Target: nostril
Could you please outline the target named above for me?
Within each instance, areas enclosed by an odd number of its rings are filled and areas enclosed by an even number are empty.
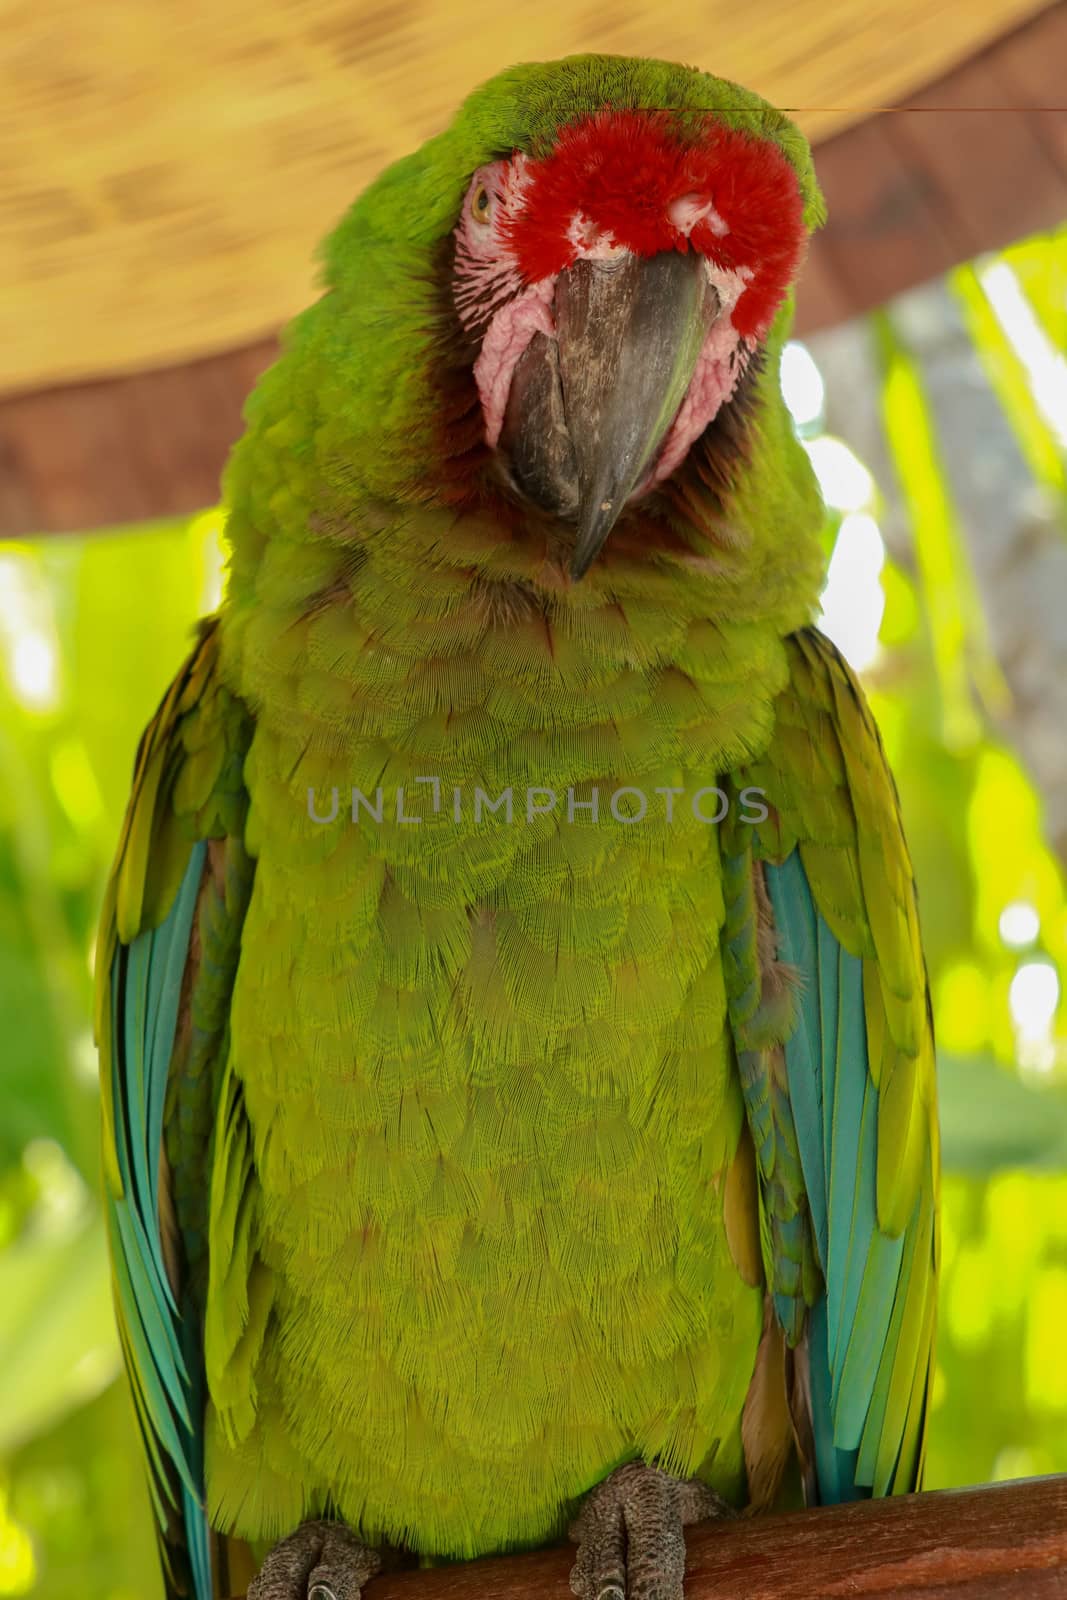
[[[712,197],[705,193],[691,192],[671,201],[667,208],[669,220],[676,229],[687,236],[698,223],[707,219],[714,233],[721,235],[730,231],[724,220],[715,210]]]
[[[584,213],[579,210],[572,218],[567,233],[568,239],[578,248],[584,250],[593,246],[597,241],[600,230],[598,224]]]
[[[617,242],[611,228],[600,223],[579,210],[572,217],[568,227],[566,237],[579,253],[581,258],[595,260],[599,262],[625,258],[629,253],[627,247]]]

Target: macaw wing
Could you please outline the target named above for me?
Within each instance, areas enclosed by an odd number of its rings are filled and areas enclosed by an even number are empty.
[[[118,1328],[147,1459],[168,1595],[212,1600],[212,1541],[203,1507],[203,1287],[206,1280],[206,1191],[211,1128],[233,976],[252,870],[242,845],[246,802],[241,771],[249,733],[247,714],[219,682],[217,624],[209,621],[140,740],[132,791],[104,901],[97,951],[96,1035],[100,1053],[106,1199]]]
[[[776,735],[767,754],[736,774],[736,783],[764,790],[767,819],[731,828],[727,873],[732,888],[733,973],[728,973],[733,1027],[757,1165],[765,1272],[778,1320],[805,1367],[801,1386],[813,1457],[808,1484],[823,1502],[908,1491],[920,1485],[936,1314],[938,1139],[932,1026],[912,875],[895,791],[875,725],[852,673],[835,648],[813,628],[790,637],[791,681],[778,702]]]

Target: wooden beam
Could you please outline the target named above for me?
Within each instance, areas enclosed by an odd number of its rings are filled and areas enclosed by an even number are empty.
[[[801,337],[861,313],[973,256],[1067,221],[1067,93],[1061,64],[1067,56],[1067,4],[1060,3],[1003,38],[937,82],[908,97],[899,110],[875,116],[816,147],[816,166],[828,203],[829,223],[813,241],[809,264],[799,286],[796,331]],[[837,300],[827,301],[823,287],[828,277],[837,285]],[[807,275],[814,273],[817,293],[807,297]]]
[[[942,1491],[734,1522],[702,1524],[687,1530],[686,1600],[830,1600],[834,1597],[891,1596],[898,1600],[1062,1600],[1067,1593],[1067,1476],[1030,1479],[967,1490]],[[366,1588],[366,1600],[572,1600],[568,1577],[575,1550],[569,1544],[534,1553],[383,1575]]]
[[[1067,178],[1067,114],[1064,110],[1064,63],[1067,59],[1067,5],[1059,4],[1042,16],[1040,29],[1029,27],[1010,33],[1002,40],[995,53],[996,70],[1010,90],[1014,104],[1035,108],[1029,114],[1039,125],[1047,148],[1063,175]]]
[[[912,98],[913,112],[881,119],[909,163],[929,176],[931,197],[952,240],[954,257],[962,260],[1067,218],[1067,178],[1046,146],[1037,116],[1017,94],[1009,76],[999,68],[998,52],[992,51],[960,67],[946,84],[936,85]],[[1062,32],[1058,17],[1049,17],[1049,32]],[[946,137],[942,122],[951,126],[952,137]],[[1067,109],[1060,120],[1067,126]]]
[[[961,254],[944,222],[929,172],[920,160],[909,160],[894,138],[895,116],[889,115],[870,120],[815,151],[816,166],[829,208],[829,223],[811,242],[811,260],[830,272],[843,291],[838,322],[887,301],[904,288],[941,274],[958,261]],[[826,325],[806,302],[806,280],[803,274],[798,287],[797,332],[803,337]],[[931,131],[934,138],[946,136],[949,119],[938,117]]]
[[[272,338],[238,350],[171,368],[0,398],[0,538],[95,529],[192,513],[218,503],[220,473],[230,448],[243,431],[242,406],[258,378],[277,356],[277,339]]]

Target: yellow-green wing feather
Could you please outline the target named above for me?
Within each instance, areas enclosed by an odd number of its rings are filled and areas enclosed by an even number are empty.
[[[737,785],[763,788],[770,814],[762,824],[731,827],[732,915],[741,976],[734,976],[731,1013],[760,1173],[767,1277],[783,1327],[808,1357],[817,1490],[823,1500],[905,1491],[919,1486],[936,1314],[938,1138],[932,1029],[914,886],[896,794],[875,725],[854,676],[833,646],[813,628],[788,640],[792,680],[777,702],[777,731],[765,757],[735,774]],[[773,944],[764,947],[755,989],[752,962],[761,891]],[[814,1291],[806,1266],[809,1241],[818,1262]]]

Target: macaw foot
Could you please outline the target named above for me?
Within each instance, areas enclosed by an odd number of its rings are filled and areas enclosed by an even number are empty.
[[[248,1588],[246,1600],[359,1600],[363,1585],[381,1571],[382,1559],[378,1552],[364,1545],[341,1523],[318,1520],[304,1523],[297,1531],[277,1544],[269,1553],[260,1571]]]
[[[685,1563],[684,1526],[709,1517],[733,1517],[733,1509],[702,1482],[674,1477],[637,1461],[620,1467],[589,1493],[568,1533],[579,1547],[569,1583],[578,1600],[682,1600]]]

